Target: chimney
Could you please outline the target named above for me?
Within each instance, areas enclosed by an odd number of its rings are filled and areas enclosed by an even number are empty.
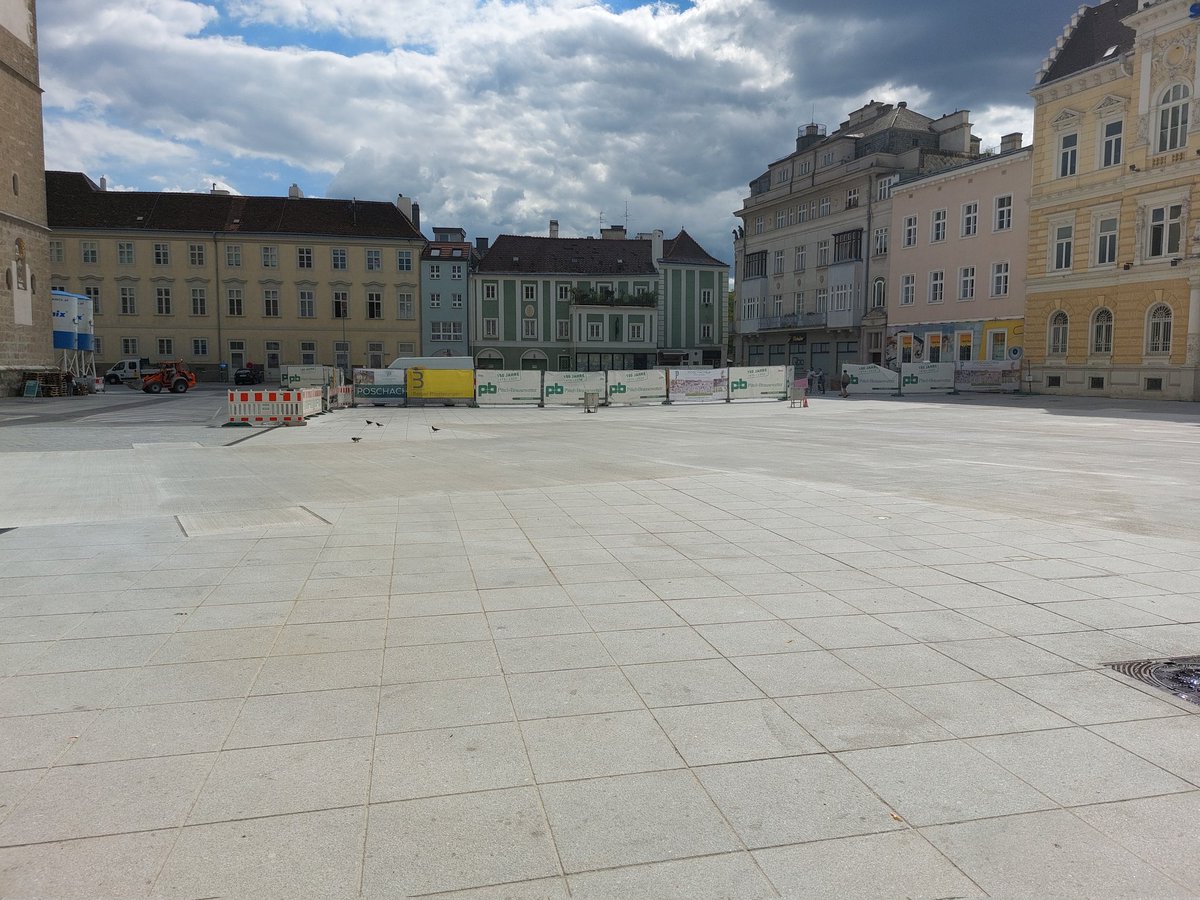
[[[559,222],[556,218],[549,220],[549,238],[559,238]]]
[[[105,176],[101,176],[99,182],[99,189],[102,191],[107,191],[107,179]]]
[[[969,153],[971,148],[971,124],[969,120],[969,111],[961,110],[944,116],[931,123],[930,127],[938,136],[938,149],[949,152]]]
[[[1001,136],[1000,152],[1005,153],[1021,149],[1023,141],[1023,135],[1020,131]]]
[[[626,230],[625,226],[619,225],[614,225],[601,229],[601,238],[605,240],[624,240],[626,237]]]
[[[663,249],[664,233],[662,229],[655,229],[652,234],[652,264],[657,269],[659,262],[663,257]]]
[[[402,194],[398,194],[395,205],[402,214],[411,221],[413,214],[413,204],[411,198],[407,198]]]
[[[288,193],[288,199],[299,199],[304,197],[303,193],[297,184],[293,183],[289,188]]]
[[[489,247],[489,239],[486,237],[476,237],[475,242],[475,246],[476,252],[480,254],[481,256],[487,254]]]
[[[411,218],[414,227],[419,231],[421,226],[420,223],[420,207],[417,202],[413,202],[411,206],[412,211]]]

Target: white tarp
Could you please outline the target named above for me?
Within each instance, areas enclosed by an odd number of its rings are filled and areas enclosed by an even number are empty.
[[[545,373],[543,389],[544,402],[548,405],[583,405],[585,392],[596,392],[602,399],[605,394],[605,372],[568,372],[550,371]]]
[[[853,394],[888,393],[896,393],[899,386],[899,373],[876,365],[855,365],[847,364],[842,366],[842,370],[850,375],[849,393]]]
[[[720,369],[706,369],[686,368],[686,369],[668,369],[668,397],[671,402],[728,400],[729,395],[729,370],[724,368]]]
[[[922,363],[903,363],[901,369],[902,393],[946,393],[953,392],[955,385],[955,366],[954,362],[940,363],[920,362]]]
[[[730,398],[734,400],[767,398],[774,399],[787,399],[788,393],[790,366],[769,366],[767,367],[733,367],[729,369]]]
[[[540,404],[541,398],[542,372],[533,370],[476,370],[476,399],[481,404]]]
[[[956,364],[955,385],[958,391],[983,392],[1017,392],[1020,388],[1020,362],[1015,360],[1002,360],[998,361],[960,361]]]
[[[666,382],[666,372],[659,370],[615,370],[607,372],[607,394],[609,403],[633,404],[651,402],[663,402],[667,399]]]

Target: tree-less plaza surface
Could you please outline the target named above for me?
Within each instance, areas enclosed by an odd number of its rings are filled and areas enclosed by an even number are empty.
[[[1104,662],[1200,654],[1200,413],[1193,406],[1040,398],[815,399],[808,410],[777,403],[600,409],[356,409],[271,431],[220,428],[223,393],[205,389],[175,398],[122,393],[57,401],[0,400],[0,530],[0,614],[0,896],[9,897],[490,897],[1196,896],[1200,878],[1185,848],[1200,838],[1200,708],[1112,672]]]

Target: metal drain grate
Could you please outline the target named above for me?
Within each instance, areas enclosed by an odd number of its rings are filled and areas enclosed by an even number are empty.
[[[1174,658],[1126,661],[1106,664],[1109,668],[1142,682],[1166,691],[1180,699],[1200,705],[1200,655]]]

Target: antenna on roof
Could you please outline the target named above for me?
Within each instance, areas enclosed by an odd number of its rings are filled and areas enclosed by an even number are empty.
[[[604,213],[602,209],[599,213],[599,226],[598,231],[602,233],[604,226]]]
[[[625,216],[624,214],[626,231],[628,232],[629,222],[629,202],[625,200]]]

